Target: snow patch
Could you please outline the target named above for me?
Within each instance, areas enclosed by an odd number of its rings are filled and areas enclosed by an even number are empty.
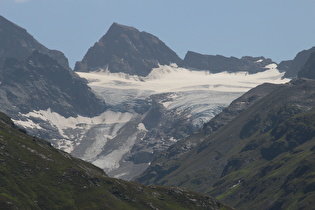
[[[37,119],[38,118],[49,123],[52,126],[57,128],[60,135],[64,138],[57,141],[58,148],[62,149],[67,152],[72,152],[74,148],[74,141],[78,145],[80,139],[73,139],[76,138],[67,132],[65,132],[69,129],[81,129],[83,133],[81,133],[81,137],[84,136],[84,133],[94,126],[100,124],[107,125],[111,125],[105,133],[110,133],[111,129],[112,136],[109,135],[97,138],[93,146],[93,148],[100,150],[105,143],[104,139],[109,139],[115,137],[116,133],[121,127],[132,119],[133,115],[132,113],[124,112],[114,112],[109,110],[103,113],[98,116],[90,118],[78,115],[77,117],[69,117],[67,118],[55,112],[51,111],[52,109],[42,110],[30,112],[26,114],[20,114],[21,118],[25,118],[28,120],[14,120],[14,122],[26,128],[34,128],[41,129],[40,123],[30,120],[33,118]],[[92,150],[91,153],[99,152],[101,151]]]
[[[18,120],[12,119],[12,120],[14,123],[19,125],[25,128],[37,129],[41,130],[39,129],[44,129],[41,126],[35,123],[31,120],[30,119],[22,120]]]
[[[79,115],[76,117],[71,117],[67,118],[55,112],[52,112],[50,108],[49,109],[30,112],[26,114],[19,114],[28,118],[32,117],[35,118],[39,118],[45,121],[47,121],[56,126],[60,133],[63,137],[67,138],[67,134],[64,134],[64,130],[68,128],[76,128],[80,125],[84,125],[90,127],[91,125],[102,124],[109,124],[127,122],[132,118],[133,114],[129,113],[123,113],[119,112],[107,111],[98,116],[92,118],[88,117],[84,117]],[[29,119],[27,121],[17,120],[18,124],[23,125],[26,127],[41,127]]]
[[[124,172],[119,174],[118,174],[112,177],[116,178],[119,178],[128,174],[129,173]]]
[[[58,148],[68,153],[72,153],[70,152],[73,151],[74,147],[73,141],[72,140],[68,140],[64,139],[62,140],[56,141],[57,147]]]
[[[169,140],[175,143],[176,142],[178,141],[173,137],[172,136]]]
[[[148,131],[143,123],[139,123],[141,124],[138,124],[137,129],[141,131],[141,130],[144,131]]]
[[[107,172],[110,172],[118,168],[119,168],[120,164],[119,162],[120,162],[125,154],[130,151],[130,150],[135,143],[138,133],[136,133],[130,137],[117,149],[106,155],[102,155],[97,157],[98,158],[91,162],[93,163],[93,164],[103,169]]]

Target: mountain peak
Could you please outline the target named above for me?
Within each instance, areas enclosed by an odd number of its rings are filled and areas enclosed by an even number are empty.
[[[112,29],[118,29],[116,28],[121,29],[130,30],[134,30],[138,31],[138,29],[134,28],[134,27],[121,24],[120,24],[116,22],[112,22],[114,23],[110,26],[109,31]]]
[[[97,43],[101,45],[102,45],[107,42],[108,42],[108,39],[112,39],[113,37],[126,36],[131,36],[131,35],[135,36],[141,33],[138,29],[134,28],[135,27],[128,26],[114,22],[110,27],[106,33]]]
[[[106,69],[113,73],[118,72],[126,73],[132,75],[147,76],[152,70],[160,65],[168,65],[172,63],[181,63],[182,60],[177,56],[177,54],[168,47],[163,42],[153,35],[145,32],[141,32],[134,27],[122,25],[117,23],[113,23],[105,35],[88,50],[82,61],[76,63],[75,70],[85,72],[97,70],[101,68]]]
[[[2,16],[0,16],[0,57],[5,58],[11,58],[9,57],[15,58],[19,60],[24,60],[31,55],[33,51],[37,50],[42,53],[48,55],[58,61],[64,68],[69,68],[68,61],[62,52],[55,50],[51,50],[47,48],[40,43],[31,35],[27,31],[27,30],[11,22]]]

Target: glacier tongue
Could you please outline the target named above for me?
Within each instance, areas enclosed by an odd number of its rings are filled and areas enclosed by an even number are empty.
[[[185,137],[200,128],[225,107],[235,99],[250,89],[264,82],[279,83],[284,83],[289,80],[282,80],[283,73],[279,73],[275,65],[270,64],[267,71],[254,74],[249,74],[245,72],[233,73],[221,72],[223,73],[212,74],[206,71],[193,71],[173,65],[156,68],[146,77],[132,76],[121,73],[110,73],[105,70],[87,73],[79,72],[78,74],[89,81],[89,86],[101,97],[105,99],[108,110],[99,116],[91,118],[81,116],[66,118],[50,110],[41,110],[22,115],[14,122],[32,131],[45,130],[57,133],[49,137],[52,143],[57,147],[71,153],[75,156],[88,161],[104,169],[109,176],[130,180],[146,169],[154,157],[180,139]]]

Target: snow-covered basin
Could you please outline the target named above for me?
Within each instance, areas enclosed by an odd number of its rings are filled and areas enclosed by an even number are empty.
[[[289,81],[288,79],[282,79],[283,73],[278,72],[276,64],[271,64],[265,67],[269,70],[254,74],[249,74],[246,72],[230,73],[226,72],[212,74],[207,71],[193,71],[188,69],[177,67],[176,65],[164,66],[155,69],[146,77],[132,76],[122,73],[111,73],[106,70],[102,70],[87,73],[81,72],[76,72],[82,77],[88,80],[90,86],[99,96],[104,98],[107,105],[114,107],[123,103],[131,102],[137,99],[145,99],[154,94],[159,94],[168,93],[166,98],[161,102],[167,110],[175,110],[179,112],[188,110],[192,118],[192,122],[197,124],[207,122],[215,115],[218,107],[226,107],[235,99],[250,89],[262,83],[285,83]],[[32,121],[33,118],[40,118],[48,122],[58,130],[63,139],[56,140],[59,148],[72,153],[82,143],[88,145],[86,142],[91,141],[89,148],[83,149],[80,158],[87,160],[102,168],[107,172],[111,172],[121,167],[120,162],[125,154],[127,154],[135,142],[138,135],[142,136],[147,132],[144,125],[135,120],[139,118],[138,114],[127,108],[124,110],[109,110],[98,116],[91,118],[79,116],[66,118],[49,110],[51,109],[35,111],[22,115],[28,119],[14,121],[26,128],[41,129],[40,125]],[[120,144],[106,152],[106,144],[113,141],[121,141]],[[133,125],[135,130],[123,131],[119,130],[125,126],[130,130]],[[77,131],[75,133],[69,132],[69,128]],[[122,170],[121,174],[129,173],[125,170]]]

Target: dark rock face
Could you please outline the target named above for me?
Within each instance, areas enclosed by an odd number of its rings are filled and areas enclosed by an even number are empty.
[[[45,110],[49,108],[54,111],[66,117],[75,116],[78,114],[85,116],[93,116],[100,113],[105,110],[105,104],[101,99],[97,98],[88,86],[86,81],[78,76],[71,70],[65,68],[55,60],[48,56],[37,51],[34,51],[31,56],[24,61],[18,61],[17,59],[13,58],[0,59],[0,106],[2,111],[8,114],[12,117],[17,116],[19,112],[23,113],[27,113],[34,110]]]
[[[86,72],[96,70],[100,68],[108,69],[111,72],[123,72],[132,75],[146,76],[151,72],[152,68],[158,67],[158,64],[165,65],[172,63],[180,64],[182,60],[177,55],[177,54],[168,47],[160,40],[156,37],[148,33],[139,31],[135,28],[113,23],[106,34],[92,47],[88,51],[81,62],[76,62],[75,71],[81,71]]]
[[[298,76],[298,73],[304,65],[308,60],[311,54],[311,53],[315,52],[315,47],[313,47],[307,50],[304,50],[298,53],[294,59],[292,60],[283,61],[278,65],[278,69],[281,71],[285,71],[286,72],[284,76],[284,77],[289,78],[293,78]]]
[[[55,50],[50,50],[41,44],[32,36],[24,29],[18,26],[4,18],[5,17],[0,16],[0,58],[15,58],[19,60],[24,60],[31,55],[32,52],[36,50],[44,54],[48,55],[56,60],[65,68],[69,68],[68,61],[62,52]]]
[[[255,57],[245,56],[240,59],[233,57],[228,58],[221,55],[203,55],[192,51],[188,51],[184,59],[184,65],[188,67],[197,69],[202,70],[208,70],[213,73],[223,72],[224,71],[231,72],[246,71],[250,73],[255,73],[260,72],[266,70],[265,66],[269,64],[274,63],[271,59],[267,59],[263,57]]]
[[[313,52],[310,56],[308,60],[304,66],[302,68],[300,72],[299,70],[298,77],[300,78],[302,77],[311,79],[315,79],[315,52]]]

